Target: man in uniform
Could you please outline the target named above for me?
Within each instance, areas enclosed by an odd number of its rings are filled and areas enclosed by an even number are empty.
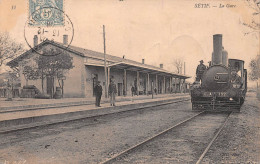
[[[100,102],[102,94],[102,86],[100,85],[100,81],[97,81],[97,84],[94,89],[95,94],[96,98],[96,104],[94,104],[98,107],[102,107],[100,105]]]
[[[196,73],[196,81],[200,82],[202,78],[202,76],[205,70],[206,70],[206,66],[203,64],[203,60],[201,60],[199,65],[197,66]]]
[[[117,92],[116,85],[114,79],[115,78],[112,78],[110,83],[109,86],[108,91],[110,98],[110,104],[111,106],[115,106],[115,96]]]
[[[235,63],[235,67],[231,70],[231,83],[237,84],[237,85],[241,87],[239,87],[240,89],[243,85],[243,81],[241,77],[239,76],[242,76],[241,71],[239,65],[239,63]]]

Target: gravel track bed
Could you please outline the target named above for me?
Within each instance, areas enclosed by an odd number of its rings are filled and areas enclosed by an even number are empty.
[[[181,164],[186,163],[196,163],[196,162],[218,130],[225,121],[228,115],[223,113],[206,113],[196,117],[190,121],[187,122],[167,132],[166,134],[162,135],[143,145],[135,151],[125,155],[125,156],[112,163],[119,163],[117,164],[128,163],[148,163],[154,164],[177,163]]]
[[[145,109],[136,111],[121,113],[113,115],[98,117],[90,119],[86,119],[65,123],[14,132],[0,135],[0,163],[5,161],[14,162],[26,160],[27,163],[56,163],[97,163],[138,143],[153,135],[158,133],[183,120],[188,118],[198,112],[192,112],[190,103],[185,102],[183,103],[176,103],[152,108],[149,110]]]
[[[244,104],[241,109],[241,113],[233,113],[230,118],[227,124],[222,131],[219,136],[211,147],[209,151],[206,155],[201,163],[205,164],[212,163],[218,163],[241,164],[260,164],[260,101],[256,97],[256,92],[248,92],[246,100]]]

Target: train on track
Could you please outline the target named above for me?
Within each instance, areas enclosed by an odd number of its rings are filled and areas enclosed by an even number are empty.
[[[212,59],[209,65],[203,73],[201,77],[201,82],[196,80],[191,87],[190,95],[191,93],[192,110],[222,111],[232,111],[239,112],[241,107],[244,102],[247,90],[247,71],[244,67],[244,61],[237,59],[228,59],[228,53],[224,49],[222,45],[222,34],[217,34],[213,36],[213,48]]]

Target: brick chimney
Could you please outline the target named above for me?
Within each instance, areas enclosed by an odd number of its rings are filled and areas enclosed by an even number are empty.
[[[68,45],[68,35],[63,35],[63,44]]]
[[[145,59],[142,59],[142,64],[145,64]]]
[[[38,45],[38,36],[36,35],[35,34],[33,39],[34,43],[34,47]]]
[[[160,68],[163,68],[163,64],[160,64]]]

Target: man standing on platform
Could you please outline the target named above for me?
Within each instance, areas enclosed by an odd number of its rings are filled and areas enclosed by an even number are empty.
[[[102,86],[100,85],[100,81],[97,81],[97,84],[94,89],[95,94],[96,98],[96,105],[97,107],[101,107],[100,104],[100,102],[102,94]]]
[[[135,94],[135,88],[133,84],[131,88],[132,96],[132,98]]]
[[[109,92],[110,100],[110,104],[111,106],[115,106],[115,96],[117,92],[116,85],[114,81],[114,77],[113,79],[112,77],[111,82],[109,85],[108,94]]]

